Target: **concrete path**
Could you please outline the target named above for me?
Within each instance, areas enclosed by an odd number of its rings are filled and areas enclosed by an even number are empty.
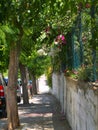
[[[61,114],[60,105],[59,103],[53,95],[49,94],[50,89],[49,88],[47,85],[46,79],[44,75],[39,78],[38,85],[39,94],[38,95],[34,95],[30,101],[29,100],[30,104],[28,105],[21,104],[23,103],[21,102],[18,106],[19,116],[21,125],[20,128],[16,129],[17,130],[71,130],[69,126],[67,120],[66,122],[65,116]],[[5,130],[7,122],[7,120],[5,117],[4,119],[0,119],[0,130]]]
[[[30,104],[28,105],[19,104],[18,109],[19,107],[19,116],[21,124],[20,128],[16,129],[17,130],[71,130],[68,124],[68,123],[65,118],[60,112],[60,105],[59,103],[54,96],[50,95],[52,94],[42,93],[44,94],[39,94],[32,97],[34,98],[30,99]],[[4,130],[5,124],[6,126],[6,119],[0,119],[0,130]]]
[[[35,95],[31,101],[31,104],[27,106],[23,105],[19,105],[19,111],[20,119],[22,127],[22,130],[71,130],[69,126],[67,121],[66,121],[64,116],[60,113],[60,106],[58,102],[55,98],[55,97],[49,94],[38,94],[40,95]]]

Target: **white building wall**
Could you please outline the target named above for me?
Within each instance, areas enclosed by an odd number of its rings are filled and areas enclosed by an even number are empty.
[[[59,75],[57,74],[53,74],[52,77],[52,83],[53,89],[52,93],[55,95],[58,100],[59,100],[59,80],[58,82],[59,78]]]
[[[59,100],[60,101],[62,110],[65,114],[71,127],[72,127],[72,130],[98,130],[98,90],[93,90],[91,86],[90,86],[86,83],[78,83],[78,82],[68,78],[65,78],[63,74],[53,74],[53,93]]]

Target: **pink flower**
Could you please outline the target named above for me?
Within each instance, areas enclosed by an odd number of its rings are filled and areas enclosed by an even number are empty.
[[[66,38],[62,35],[61,39],[62,37],[62,41],[66,40],[64,39]]]
[[[66,44],[66,40],[64,35],[61,34],[57,36],[55,40],[55,42],[57,42],[59,44]]]

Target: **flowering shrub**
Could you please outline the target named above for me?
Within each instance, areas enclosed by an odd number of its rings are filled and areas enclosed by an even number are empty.
[[[86,66],[82,66],[76,70],[70,70],[68,69],[64,70],[64,75],[67,76],[71,77],[71,78],[83,81],[90,81],[92,70],[91,66],[85,67]]]
[[[59,72],[63,71],[64,67],[65,69],[66,57],[66,40],[64,35],[61,34],[57,36],[54,41],[53,44],[54,55],[53,60],[53,67],[54,71]]]
[[[65,76],[69,76],[75,79],[79,78],[78,77],[78,71],[76,70],[70,70],[66,69],[65,71],[64,69],[64,74]]]
[[[66,44],[66,40],[64,35],[61,34],[57,36],[54,42],[55,45],[59,45]]]

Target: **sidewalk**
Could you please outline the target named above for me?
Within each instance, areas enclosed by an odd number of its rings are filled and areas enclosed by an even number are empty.
[[[50,94],[46,94],[42,93],[44,94],[35,95],[31,100],[30,98],[30,104],[28,105],[19,104],[18,109],[19,107],[19,116],[21,125],[20,128],[16,129],[17,130],[71,130],[69,126],[67,121],[66,120],[64,116],[62,119],[62,114],[60,112],[60,106],[58,102],[55,97]],[[0,122],[0,124],[0,130],[4,130],[4,128],[2,127],[4,127],[6,123],[6,119],[3,119],[0,121],[1,122],[4,124],[2,126]]]
[[[50,94],[38,94],[40,95],[36,95],[29,101],[32,102],[28,105],[26,105],[20,104],[19,107],[19,114],[21,125],[21,126],[20,130],[71,130],[69,126],[67,121],[66,120],[64,116],[62,119],[62,116],[60,112],[60,106],[58,102],[55,97]],[[17,130],[19,130],[18,128]]]

